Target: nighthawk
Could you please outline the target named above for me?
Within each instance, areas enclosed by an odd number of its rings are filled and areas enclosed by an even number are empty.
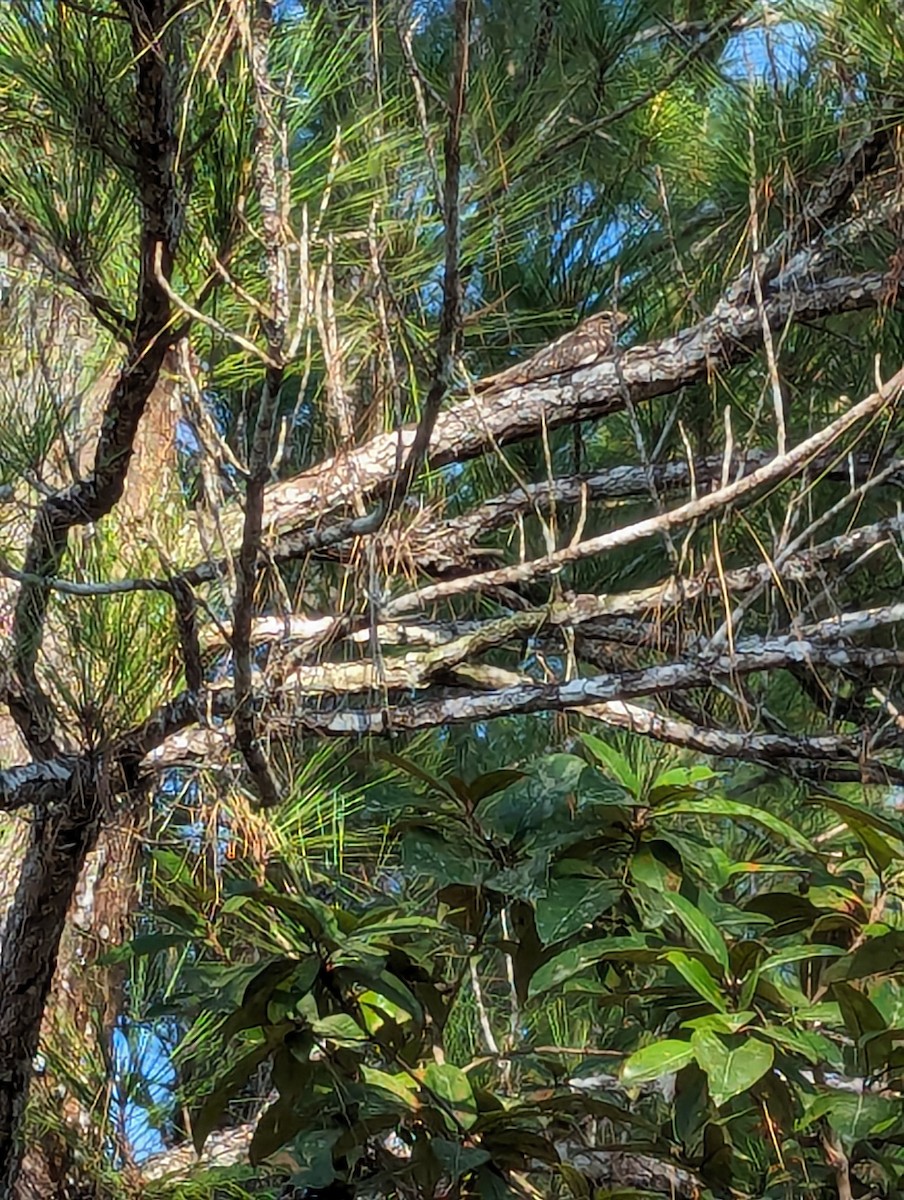
[[[604,311],[591,316],[575,328],[544,347],[530,358],[509,368],[475,382],[474,387],[475,392],[495,391],[536,383],[551,377],[592,365],[612,355],[619,330],[629,323],[630,318],[622,312]]]

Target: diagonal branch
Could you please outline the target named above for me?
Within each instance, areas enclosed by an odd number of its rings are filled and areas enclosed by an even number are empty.
[[[626,388],[634,405],[666,395],[707,377],[718,367],[741,362],[762,340],[761,316],[755,304],[722,302],[703,321],[659,342],[633,347],[620,355],[618,372],[613,361],[603,361],[568,376],[552,377],[536,384],[459,400],[437,416],[428,459],[434,468],[475,458],[501,445],[525,440],[542,432],[615,413],[624,409]],[[398,460],[412,447],[416,430],[409,425],[395,432],[379,435],[358,449],[341,453],[311,470],[267,489],[266,518],[269,528],[288,530],[324,520],[362,494],[373,493],[396,473]],[[800,275],[784,281],[782,288],[764,289],[764,311],[772,328],[837,313],[877,307],[888,295],[888,276],[878,272],[813,281],[803,269]],[[234,519],[230,526],[238,541]],[[223,515],[229,533],[229,514]]]
[[[904,782],[904,771],[869,759],[860,735],[832,735],[798,736],[716,729],[669,717],[636,704],[614,701],[587,709],[586,714],[611,727],[621,729],[684,749],[713,756],[780,767],[789,763],[792,770],[800,771],[805,763],[809,769],[805,772],[826,779],[824,765],[829,764],[857,763],[856,780],[883,784]]]
[[[447,597],[530,580],[559,570],[566,565],[715,515],[751,496],[762,487],[786,480],[799,472],[818,454],[823,451],[857,423],[874,417],[895,401],[904,387],[904,367],[885,386],[850,409],[829,426],[810,437],[786,454],[777,456],[765,466],[727,486],[670,511],[575,544],[533,560],[471,575],[430,586],[397,598],[384,607],[384,616],[395,617]]]

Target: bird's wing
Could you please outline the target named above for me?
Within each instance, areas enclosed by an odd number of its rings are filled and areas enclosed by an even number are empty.
[[[544,347],[530,358],[509,368],[475,382],[474,391],[503,390],[507,388],[531,384],[559,374],[593,364],[606,352],[598,338],[579,329],[566,333]]]

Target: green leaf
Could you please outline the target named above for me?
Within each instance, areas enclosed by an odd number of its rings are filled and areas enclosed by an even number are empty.
[[[664,1075],[675,1073],[694,1060],[695,1052],[691,1042],[667,1039],[640,1049],[626,1059],[619,1072],[622,1084],[627,1087],[658,1079]]]
[[[870,976],[895,974],[904,969],[904,930],[889,930],[874,937],[870,936],[853,952],[829,967],[824,976],[825,982],[865,978]]]
[[[657,957],[658,949],[651,939],[642,934],[620,937],[613,937],[587,942],[564,951],[539,967],[530,981],[529,996],[534,997],[562,984],[567,980],[602,961],[620,961],[649,962]]]
[[[605,767],[610,775],[635,798],[639,797],[640,789],[640,781],[637,774],[627,759],[619,750],[598,738],[588,733],[581,733],[581,740],[595,759]]]
[[[486,833],[512,842],[532,836],[551,834],[553,844],[561,840],[572,820],[574,796],[583,796],[582,778],[588,771],[587,764],[577,755],[558,753],[545,756],[521,779],[504,790],[481,801],[476,812]]]
[[[226,1043],[238,1032],[267,1024],[270,999],[277,988],[297,970],[299,964],[298,960],[286,958],[272,960],[259,970],[245,988],[241,1005],[230,1014],[222,1029],[222,1037]]]
[[[794,963],[811,959],[825,957],[837,958],[843,955],[844,951],[836,947],[825,945],[808,945],[785,948],[771,955],[759,964],[759,972],[777,968]]]
[[[306,1131],[296,1138],[293,1148],[294,1154],[300,1165],[298,1170],[292,1174],[291,1183],[298,1189],[309,1188],[313,1190],[325,1189],[336,1177],[333,1161],[332,1148],[341,1135],[341,1131],[336,1129]],[[310,1113],[306,1117],[310,1121]]]
[[[468,1076],[461,1069],[450,1064],[440,1064],[430,1063],[424,1072],[423,1084],[431,1093],[444,1102],[443,1114],[447,1127],[454,1131],[456,1126],[468,1130],[477,1120],[478,1112],[476,1100]]]
[[[812,854],[817,853],[811,842],[792,826],[765,809],[718,797],[705,797],[698,799],[683,799],[661,805],[652,812],[651,821],[678,815],[707,816],[749,821],[760,825],[797,848]]]
[[[663,956],[681,975],[690,986],[705,1000],[721,1012],[727,1011],[727,999],[723,994],[716,981],[702,962],[689,956],[684,951],[668,951]]]
[[[886,1022],[879,1010],[863,992],[845,982],[837,982],[831,985],[832,996],[838,1003],[845,1026],[855,1042],[858,1059],[866,1071],[876,1072],[882,1070],[891,1047],[892,1038]]]
[[[722,966],[724,971],[728,973],[729,963],[728,950],[722,937],[715,925],[704,913],[679,893],[669,892],[663,894],[663,901],[666,906],[671,908],[700,948]]]
[[[733,1097],[747,1090],[771,1068],[774,1058],[774,1047],[754,1037],[747,1037],[743,1043],[731,1051],[718,1035],[705,1030],[698,1030],[692,1036],[692,1043],[697,1062],[707,1075],[710,1095],[715,1105],[719,1107]]]
[[[535,901],[535,918],[538,935],[545,945],[566,939],[612,908],[622,895],[622,889],[619,883],[606,879],[592,879],[576,876],[552,877],[548,884],[546,896]]]
[[[298,1112],[292,1099],[281,1096],[266,1109],[257,1122],[248,1150],[249,1162],[255,1166],[259,1164],[289,1142],[309,1121],[309,1116]]]
[[[845,1149],[850,1150],[856,1142],[895,1126],[900,1120],[900,1100],[890,1099],[869,1093],[855,1093],[838,1090],[830,1090],[816,1097],[809,1105],[797,1128],[806,1129],[824,1118],[840,1136]]]
[[[767,1025],[759,1028],[758,1033],[771,1041],[788,1053],[800,1056],[813,1065],[824,1064],[831,1060],[832,1048],[828,1040],[816,1032],[801,1030],[790,1030],[781,1026]]]
[[[504,790],[513,784],[519,782],[525,778],[525,772],[509,769],[502,769],[478,776],[468,786],[468,790],[473,802],[477,804],[482,800]]]
[[[443,1168],[443,1172],[453,1183],[463,1176],[475,1170],[482,1165],[490,1161],[491,1155],[485,1150],[475,1147],[465,1147],[456,1142],[436,1137],[431,1140],[431,1149]]]
[[[496,1167],[486,1165],[479,1168],[475,1174],[474,1186],[476,1187],[476,1194],[482,1200],[515,1200],[523,1194],[507,1183],[504,1177]]]
[[[718,1033],[734,1034],[756,1019],[756,1013],[751,1010],[734,1013],[718,1013],[690,1019],[682,1022],[681,1027],[694,1030],[700,1029]]]
[[[155,933],[135,937],[120,945],[112,948],[97,958],[97,964],[103,966],[115,965],[141,958],[154,956],[168,949],[189,945],[192,939],[186,935],[176,934]]]
[[[849,817],[844,821],[860,844],[875,870],[880,874],[887,872],[892,863],[901,856],[900,852],[895,851],[881,834],[862,821]]]
[[[827,808],[836,813],[853,832],[853,825],[865,826],[899,842],[904,842],[904,823],[886,814],[881,814],[870,808],[839,797],[831,796],[816,796],[809,799],[807,803]]]
[[[192,1123],[192,1136],[195,1149],[200,1153],[208,1137],[219,1121],[228,1103],[232,1100],[258,1067],[271,1054],[271,1045],[265,1041],[256,1046],[236,1062],[221,1078],[211,1093],[207,1096]]]
[[[391,1074],[375,1068],[370,1067],[364,1064],[361,1069],[363,1079],[367,1085],[388,1093],[400,1100],[407,1109],[415,1110],[420,1106],[416,1095],[417,1083],[406,1073],[402,1072]]]
[[[453,884],[473,885],[482,883],[485,878],[496,870],[496,864],[486,849],[476,845],[462,834],[458,840],[447,839],[439,830],[419,827],[405,833],[402,838],[401,851],[403,865],[420,876],[430,878],[439,888]]]
[[[443,798],[449,800],[459,809],[461,808],[460,800],[453,788],[412,760],[388,751],[381,750],[376,753],[377,758],[388,763],[397,768],[410,778],[425,784],[430,791]]]
[[[564,1161],[559,1168],[559,1173],[571,1196],[576,1200],[591,1200],[591,1191],[589,1183],[582,1173]]]
[[[710,767],[701,764],[689,767],[681,766],[670,768],[658,775],[651,786],[651,790],[659,790],[668,788],[685,789],[718,778],[717,773]]]
[[[647,847],[642,847],[630,858],[630,870],[632,879],[659,893],[668,890],[670,874],[669,870],[665,863]]]
[[[312,1030],[319,1040],[332,1042],[339,1046],[352,1047],[360,1047],[369,1040],[367,1035],[349,1014],[340,1013],[330,1015],[311,1022]]]

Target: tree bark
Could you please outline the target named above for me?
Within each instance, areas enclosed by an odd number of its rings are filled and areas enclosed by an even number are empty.
[[[7,1200],[13,1193],[22,1151],[21,1128],[43,1016],[57,961],[58,949],[71,903],[87,854],[95,844],[102,816],[104,785],[102,767],[96,770],[78,772],[57,806],[35,814],[26,850],[24,865],[8,919],[0,959],[0,1199]]]

